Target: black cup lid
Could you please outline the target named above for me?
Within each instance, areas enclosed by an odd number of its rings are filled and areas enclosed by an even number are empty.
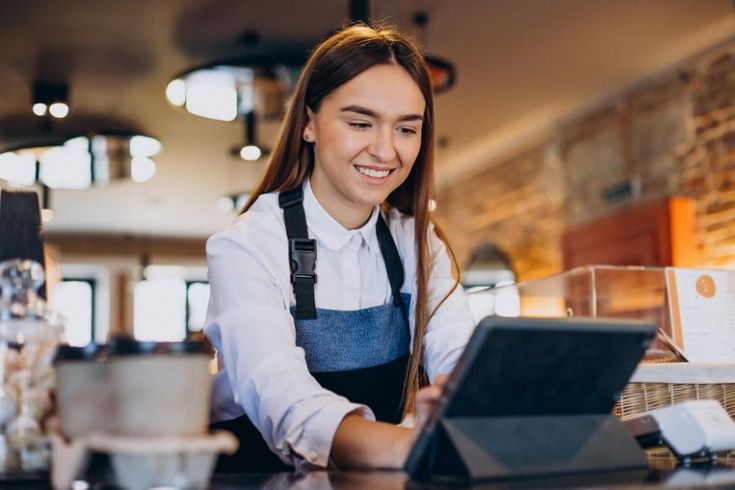
[[[209,347],[205,342],[199,341],[163,342],[139,341],[129,337],[113,337],[110,342],[108,352],[110,356],[146,355],[159,354],[171,354],[175,355],[190,354],[209,354]]]
[[[90,343],[84,346],[79,346],[61,345],[57,347],[53,361],[55,363],[69,361],[98,361],[103,360],[107,351],[107,346],[103,344]]]

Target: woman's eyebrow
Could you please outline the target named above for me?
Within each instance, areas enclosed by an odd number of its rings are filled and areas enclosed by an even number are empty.
[[[353,112],[364,115],[370,117],[376,118],[380,118],[380,114],[372,110],[362,106],[354,105],[351,105],[340,108],[340,112]],[[422,121],[424,116],[417,114],[405,114],[407,115],[402,115],[397,118],[398,121]]]

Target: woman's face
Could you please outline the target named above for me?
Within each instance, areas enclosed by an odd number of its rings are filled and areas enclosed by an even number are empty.
[[[308,141],[313,141],[315,161],[310,183],[320,204],[339,222],[347,228],[356,228],[365,223],[375,205],[380,203],[408,177],[421,146],[421,133],[425,103],[420,89],[405,69],[396,64],[385,64],[372,67],[338,88],[323,100],[317,113],[307,109],[309,119],[303,136]]]

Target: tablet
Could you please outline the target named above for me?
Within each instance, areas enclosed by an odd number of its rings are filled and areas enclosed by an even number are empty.
[[[653,324],[635,321],[580,318],[518,318],[486,317],[476,328],[448,381],[438,404],[411,450],[404,469],[414,476],[420,471],[426,471],[425,453],[432,448],[434,433],[439,420],[462,419],[608,415],[637,365],[654,339],[656,329]]]

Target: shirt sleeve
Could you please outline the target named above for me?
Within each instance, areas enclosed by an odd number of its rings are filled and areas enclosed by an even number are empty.
[[[240,405],[264,438],[269,448],[285,462],[299,467],[305,465],[327,467],[332,440],[339,424],[347,413],[356,411],[366,418],[374,420],[374,416],[368,407],[354,403],[321,387],[308,371],[303,350],[297,346],[294,324],[289,308],[290,288],[284,295],[284,286],[269,263],[267,254],[247,238],[257,232],[260,246],[283,248],[284,262],[288,253],[282,239],[268,240],[267,234],[260,230],[245,231],[238,228],[231,228],[214,236],[207,242],[208,272],[211,290],[206,334],[217,350],[220,365],[225,371],[236,403]]]
[[[425,334],[423,345],[424,351],[425,367],[429,380],[433,383],[437,376],[443,374],[451,372],[464,349],[476,325],[474,318],[471,313],[466,297],[460,284],[455,289],[439,307],[429,321]],[[456,281],[452,274],[452,264],[445,245],[436,234],[432,225],[429,231],[429,248],[432,265],[428,287],[428,305],[430,314],[454,286]]]

